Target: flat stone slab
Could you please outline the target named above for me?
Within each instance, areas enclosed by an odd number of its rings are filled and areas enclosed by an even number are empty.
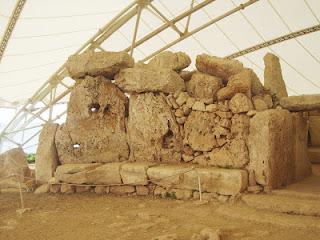
[[[193,170],[191,166],[167,165],[163,165],[149,168],[147,172],[149,179],[155,184],[164,187],[168,188],[172,187],[180,189],[199,190],[198,181],[198,176],[200,176],[201,185],[202,191],[208,192],[212,192],[221,194],[226,195],[235,195],[241,192],[247,188],[248,176],[245,170],[213,168],[197,168]]]
[[[126,163],[122,165],[121,166],[120,173],[122,180],[124,184],[137,185],[148,185],[147,169],[154,164],[150,163]]]
[[[285,97],[281,98],[280,103],[280,104],[282,107],[291,111],[305,111],[316,110],[320,109],[320,94],[313,94],[311,95],[307,95],[293,96]]]

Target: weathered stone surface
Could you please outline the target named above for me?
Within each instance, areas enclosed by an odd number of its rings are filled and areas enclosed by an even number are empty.
[[[284,97],[287,97],[288,95],[286,88],[285,81],[283,80],[280,62],[279,63],[279,58],[273,54],[269,53],[267,53],[264,57],[264,62],[265,66],[264,73],[264,86],[268,89],[270,89],[272,93],[276,94],[279,100],[280,99]]]
[[[68,113],[66,123],[58,127],[56,134],[55,141],[59,159],[62,164],[69,163],[111,162],[127,160],[129,151],[126,139],[125,122],[125,111],[127,99],[123,93],[113,84],[102,77],[96,78],[87,77],[75,85],[71,93],[68,109]]]
[[[120,174],[120,168],[123,163],[113,162],[115,163],[107,163],[92,170],[87,171],[86,173],[87,183],[100,184],[118,184],[122,183],[121,177]]]
[[[168,166],[160,166],[152,167],[148,169],[147,173],[150,179],[162,179],[160,180],[152,180],[156,184],[168,188],[172,188],[172,187],[181,189],[198,190],[198,174],[200,175],[202,191],[213,192],[226,195],[234,195],[241,192],[247,188],[248,176],[247,172],[244,170],[229,169],[211,168],[197,168],[196,170],[188,171],[192,169],[187,167],[177,166],[172,165]]]
[[[133,186],[111,186],[110,189],[110,193],[112,193],[118,195],[122,195],[135,192],[135,187]]]
[[[195,101],[192,107],[192,110],[197,111],[204,111],[202,112],[206,111],[206,107],[204,102],[200,100],[201,101]]]
[[[55,173],[55,177],[57,181],[68,183],[80,184],[87,183],[88,181],[86,174],[87,171],[92,170],[99,166],[101,166],[101,164],[94,163],[92,164],[66,164],[58,166]]]
[[[309,147],[308,150],[308,158],[311,163],[320,163],[320,147]]]
[[[30,174],[30,170],[27,163],[26,155],[23,150],[22,148],[16,148],[9,150],[0,155],[0,179],[5,178],[11,176],[15,176],[14,180],[18,181],[18,180],[22,182],[24,181],[24,177],[28,177]]]
[[[60,189],[61,193],[66,194],[71,194],[75,192],[75,187],[71,185],[67,184],[61,184],[61,185]]]
[[[236,91],[235,87],[231,86],[226,86],[228,87],[224,87],[219,90],[218,90],[217,94],[217,98],[219,101],[228,100],[232,98],[236,93]]]
[[[186,83],[186,87],[188,92],[190,96],[197,98],[209,98],[216,99],[216,94],[218,90],[222,87],[222,82],[220,78],[203,73],[199,72],[195,72],[192,76],[191,80]]]
[[[49,184],[47,183],[45,183],[43,184],[37,188],[34,192],[35,194],[39,194],[48,193],[49,191]]]
[[[169,51],[165,51],[160,53],[153,58],[149,61],[148,66],[154,68],[168,68],[172,70],[179,71],[189,66],[191,62],[190,58],[186,53],[182,52],[176,52],[174,53]]]
[[[248,110],[253,110],[253,105],[251,101],[245,94],[241,93],[238,93],[230,100],[229,105],[230,110],[234,113],[242,113],[250,111]]]
[[[292,113],[293,126],[292,131],[293,129],[293,136],[292,140],[293,148],[293,154],[295,170],[295,174],[294,179],[297,181],[301,180],[306,177],[310,175],[311,175],[311,165],[308,158],[308,118],[303,116],[303,113]]]
[[[180,77],[186,82],[191,80],[192,75],[197,71],[182,71],[180,72],[179,73]]]
[[[249,155],[247,146],[245,140],[240,138],[236,138],[224,145],[221,149],[217,150],[214,150],[208,154],[208,155],[210,159],[207,163],[211,166],[214,166],[226,168],[243,168],[249,161]]]
[[[319,110],[320,108],[320,94],[310,94],[312,95],[307,95],[293,96],[285,97],[281,98],[280,103],[280,105],[284,108],[289,110],[290,111],[302,111]]]
[[[40,134],[36,155],[35,172],[37,182],[47,182],[54,174],[56,168],[59,162],[58,156],[55,143],[55,136],[58,124],[52,123],[48,123],[44,125]]]
[[[71,77],[75,79],[80,78],[86,76],[84,75],[97,76],[102,75],[110,79],[112,79],[120,70],[124,68],[133,67],[134,61],[127,52],[98,52],[88,51],[78,55],[74,55],[70,56],[67,62],[67,66],[66,66]]]
[[[250,122],[250,117],[244,114],[236,114],[232,117],[231,122],[231,133],[235,136],[248,136],[249,132]]]
[[[209,151],[213,149],[217,144],[214,133],[213,134],[212,129],[215,125],[214,119],[216,115],[214,113],[193,111],[188,117],[185,123],[184,128],[185,134],[184,143],[190,145],[193,150],[200,151]]]
[[[258,96],[254,96],[252,99],[254,107],[255,110],[259,111],[263,111],[268,109],[268,105],[265,101],[263,97],[263,96],[256,95]]]
[[[211,75],[216,76],[225,80],[228,80],[229,77],[238,73],[243,70],[243,64],[237,60],[230,60],[225,58],[221,58],[214,56],[210,56],[206,54],[202,54],[197,56],[196,61],[196,65],[197,69],[201,72],[207,73]]]
[[[139,93],[148,92],[156,92],[173,93],[177,91],[185,91],[185,85],[184,80],[180,77],[178,73],[170,69],[164,68],[129,68],[121,70],[115,79],[115,84],[121,89],[126,92],[135,92]]]
[[[121,166],[120,174],[124,184],[139,185],[147,185],[148,183],[147,170],[150,166],[154,165],[150,163],[126,163]]]
[[[76,186],[75,189],[76,193],[83,193],[91,191],[92,187],[91,189],[91,186]]]
[[[277,188],[288,184],[293,181],[294,171],[294,162],[292,154],[292,119],[290,114],[288,111],[279,109],[272,109],[261,112],[258,112],[254,117],[250,119],[250,131],[248,145],[250,160],[249,168],[254,170],[256,182],[262,185],[272,188]]]
[[[130,158],[132,161],[151,162],[180,162],[180,153],[182,142],[178,124],[177,124],[169,106],[167,104],[163,96],[150,93],[144,93],[146,94],[131,95],[130,99],[128,125],[127,128],[128,136],[128,140],[130,147]]]
[[[138,196],[145,196],[149,194],[149,188],[145,186],[136,186],[136,192]]]
[[[320,116],[309,116],[309,131],[311,139],[311,145],[314,146],[320,146]]]

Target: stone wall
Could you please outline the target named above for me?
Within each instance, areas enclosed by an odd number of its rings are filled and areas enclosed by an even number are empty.
[[[166,191],[177,189],[188,191],[187,196],[198,190],[198,176],[204,192],[226,196],[235,195],[246,190],[256,192],[285,185],[308,175],[306,160],[295,156],[302,156],[304,149],[294,150],[293,146],[304,144],[305,138],[304,132],[294,131],[292,126],[304,128],[305,119],[292,116],[290,112],[282,109],[278,105],[284,94],[278,92],[280,87],[282,92],[286,91],[279,64],[273,64],[276,58],[268,56],[266,62],[266,72],[268,87],[263,86],[256,74],[250,69],[244,67],[241,62],[203,54],[196,57],[196,71],[183,70],[191,64],[191,58],[184,53],[163,52],[155,57],[147,64],[139,62],[134,64],[133,59],[125,53],[105,52],[92,52],[70,57],[67,67],[76,84],[72,91],[68,107],[68,114],[66,122],[58,127],[55,136],[55,143],[59,159],[62,165],[56,170],[54,183],[75,184],[103,184],[116,186],[110,187],[110,191],[120,191],[116,184],[127,184],[126,191],[136,191],[153,187],[162,188]],[[279,85],[272,88],[273,81],[282,81]],[[181,173],[190,168],[194,170],[187,173]],[[131,184],[138,181],[144,184]]]

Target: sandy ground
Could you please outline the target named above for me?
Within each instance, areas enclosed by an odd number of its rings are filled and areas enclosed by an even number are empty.
[[[30,193],[24,193],[25,201],[25,206],[32,209],[19,216],[15,211],[20,207],[19,195],[14,193],[1,193],[0,198],[0,239],[28,240],[37,239],[56,240],[83,239],[128,239],[132,240],[151,239],[156,236],[172,233],[176,233],[181,240],[189,240],[194,233],[198,233],[204,228],[209,227],[215,229],[221,229],[223,234],[223,240],[252,240],[256,239],[293,240],[320,240],[320,218],[271,213],[259,214],[262,213],[240,204],[233,205],[214,202],[199,205],[196,201],[184,201],[169,199],[158,199],[150,197],[120,197],[108,195],[98,195],[94,193],[76,194],[71,195],[51,194],[38,195]],[[309,227],[308,223],[315,224],[319,223],[319,227]],[[290,224],[293,220],[294,225]]]

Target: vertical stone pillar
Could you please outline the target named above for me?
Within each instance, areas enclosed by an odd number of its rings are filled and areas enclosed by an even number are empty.
[[[36,180],[39,182],[47,182],[53,175],[57,166],[59,161],[55,143],[55,135],[57,130],[58,124],[53,123],[49,123],[44,125],[39,138],[39,142],[36,154],[35,170]]]
[[[273,54],[269,53],[267,53],[264,57],[264,62],[265,66],[264,73],[264,86],[269,89],[270,89],[272,93],[276,94],[279,100],[283,97],[287,97],[288,95],[285,83],[282,76],[281,66],[279,60],[279,58]]]

